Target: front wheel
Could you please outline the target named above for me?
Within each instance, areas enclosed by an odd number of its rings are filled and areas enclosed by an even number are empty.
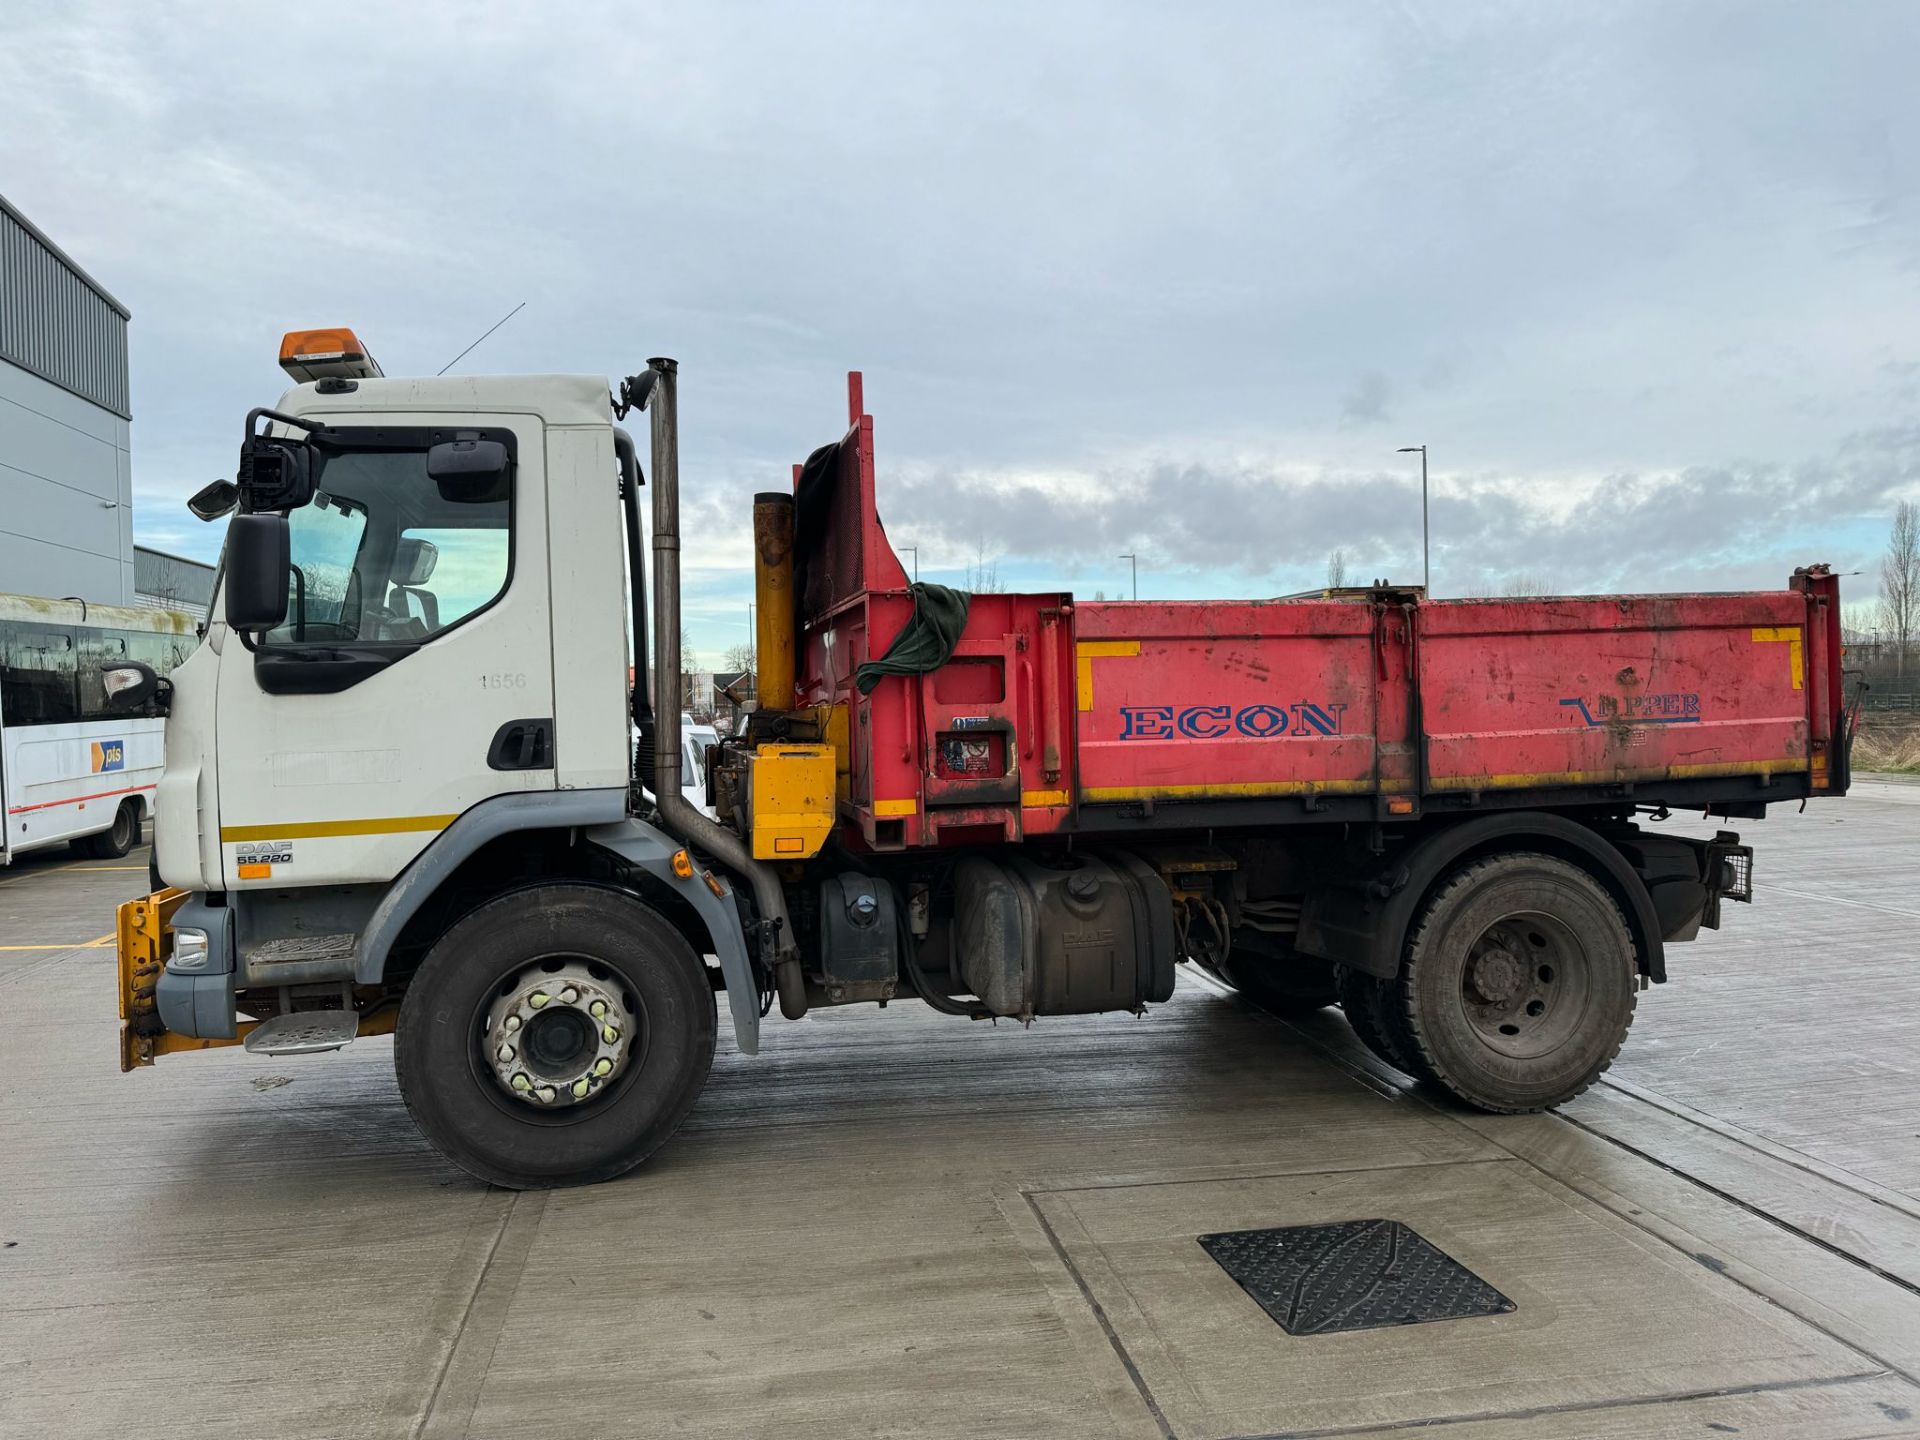
[[[708,1074],[715,1046],[715,1004],[702,964],[676,930],[642,902],[622,892],[585,884],[550,884],[513,892],[473,910],[438,940],[415,975],[402,1005],[395,1042],[395,1073],[408,1111],[433,1147],[480,1180],[512,1189],[542,1188],[610,1179],[641,1163],[672,1135],[693,1105]]]
[[[1537,1111],[1562,1103],[1586,1090],[1618,1054],[1633,1017],[1638,989],[1635,947],[1618,905],[1593,875],[1564,860],[1539,853],[1514,853],[1472,862],[1447,879],[1428,901],[1409,941],[1399,982],[1385,989],[1400,1011],[1390,1016],[1389,1039],[1404,1042],[1413,1068],[1479,1109],[1502,1113]]]

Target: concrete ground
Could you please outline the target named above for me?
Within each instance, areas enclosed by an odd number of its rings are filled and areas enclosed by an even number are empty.
[[[117,1074],[111,907],[144,889],[145,852],[114,862],[31,858],[0,880],[0,1380],[0,1437],[281,1437],[926,1436],[1059,1437],[1391,1436],[1428,1428],[1453,1440],[1728,1435],[1803,1440],[1920,1434],[1920,900],[1920,788],[1863,782],[1853,798],[1743,827],[1759,846],[1757,904],[1729,908],[1728,929],[1673,952],[1674,983],[1647,993],[1628,1049],[1610,1078],[1558,1116],[1485,1118],[1410,1089],[1362,1052],[1335,1010],[1289,1025],[1191,979],[1149,1017],[970,1026],[909,1005],[772,1023],[764,1056],[720,1055],[707,1092],[681,1135],[636,1176],[597,1188],[521,1196],[482,1188],[439,1161],[414,1134],[394,1090],[388,1041],[301,1061],[213,1051]],[[1280,1329],[1195,1242],[1210,1232],[1377,1217],[1401,1219],[1516,1303],[1511,1314],[1299,1338]]]

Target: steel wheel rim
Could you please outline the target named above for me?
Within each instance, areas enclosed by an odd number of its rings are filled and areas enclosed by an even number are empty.
[[[1554,1053],[1580,1034],[1595,998],[1592,957],[1574,930],[1563,921],[1539,911],[1516,911],[1489,924],[1468,948],[1460,978],[1459,999],[1466,1022],[1484,1047],[1511,1060],[1532,1061]]]
[[[623,976],[609,966],[579,955],[542,956],[519,966],[481,1000],[475,1019],[472,1055],[476,1076],[493,1102],[517,1117],[553,1125],[583,1120],[629,1086],[643,1066],[648,1047],[646,1009]]]

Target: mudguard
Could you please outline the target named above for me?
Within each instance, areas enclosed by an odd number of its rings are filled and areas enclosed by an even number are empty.
[[[1409,847],[1384,856],[1373,868],[1349,881],[1312,891],[1304,902],[1296,945],[1302,952],[1386,979],[1398,973],[1404,943],[1416,912],[1437,879],[1472,854],[1532,849],[1569,858],[1590,870],[1619,903],[1634,939],[1642,972],[1656,984],[1666,981],[1662,927],[1646,885],[1614,844],[1592,828],[1554,813],[1518,811],[1485,815],[1432,831]]]
[[[630,818],[617,823],[593,826],[582,831],[582,838],[609,851],[652,876],[693,907],[706,926],[720,964],[737,1044],[743,1054],[757,1054],[761,999],[732,888],[724,876],[713,874],[718,894],[698,872],[686,879],[675,874],[670,860],[682,843],[647,823]]]

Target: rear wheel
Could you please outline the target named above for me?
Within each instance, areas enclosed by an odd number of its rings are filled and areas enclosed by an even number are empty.
[[[705,1081],[715,1046],[715,1001],[702,964],[676,930],[647,906],[625,893],[583,884],[554,884],[517,891],[478,908],[440,938],[414,976],[402,1006],[395,1044],[395,1072],[409,1113],[434,1147],[473,1176],[511,1189],[541,1188],[609,1179],[637,1165],[668,1139],[686,1116]]]
[[[114,859],[124,857],[138,841],[140,833],[140,815],[136,802],[130,800],[122,802],[116,811],[113,822],[107,830],[74,841],[74,847],[78,852],[91,858]]]
[[[1352,1029],[1369,1051],[1389,1065],[1404,1072],[1410,1071],[1410,1065],[1390,1031],[1388,1006],[1391,992],[1398,982],[1341,966],[1338,981],[1340,1005]]]
[[[1564,860],[1538,853],[1518,853],[1473,862],[1445,881],[1428,901],[1409,941],[1401,979],[1387,993],[1399,1002],[1388,1029],[1404,1040],[1418,1071],[1477,1108],[1502,1113],[1538,1111],[1563,1102],[1586,1090],[1617,1055],[1633,1018],[1637,984],[1634,944],[1619,909],[1605,889],[1587,872]]]

